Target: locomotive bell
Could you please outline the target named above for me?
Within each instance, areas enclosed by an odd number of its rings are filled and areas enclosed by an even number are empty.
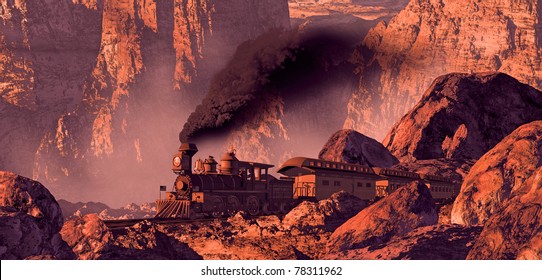
[[[204,172],[205,171],[204,168],[204,164],[202,159],[199,159],[195,161],[195,165],[194,170],[196,174],[200,174]]]
[[[235,156],[235,150],[231,150],[231,151],[225,153],[221,160],[221,173],[227,175],[237,175],[239,172],[239,161]]]

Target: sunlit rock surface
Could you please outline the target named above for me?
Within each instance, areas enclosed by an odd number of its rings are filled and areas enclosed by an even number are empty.
[[[431,84],[436,77],[449,73],[458,72],[475,72],[498,71],[508,74],[538,89],[542,89],[542,66],[540,62],[542,55],[542,30],[539,25],[542,10],[540,1],[491,0],[487,1],[467,0],[411,0],[406,7],[388,22],[381,22],[366,36],[353,59],[358,61],[359,85],[348,104],[348,115],[343,128],[353,129],[378,140],[382,140],[393,124],[412,108]]]
[[[402,236],[419,227],[433,225],[437,223],[438,217],[436,206],[428,188],[421,182],[415,181],[406,186],[400,188],[389,195],[361,211],[355,216],[347,221],[334,231],[327,244],[327,252],[334,253],[386,243],[395,236]]]
[[[469,253],[468,259],[541,259],[542,245],[541,241],[542,229],[542,168],[538,168],[521,186],[514,186],[512,193],[513,197],[503,203],[498,212],[494,213],[485,223],[484,229]]]
[[[353,130],[341,130],[332,135],[319,154],[319,158],[325,160],[379,167],[388,168],[400,162],[380,143],[375,140]]]
[[[454,203],[451,219],[453,223],[468,225],[483,225],[494,213],[500,213],[510,199],[522,194],[525,188],[524,183],[540,166],[542,155],[540,151],[542,144],[542,121],[535,121],[518,128],[477,161],[465,178],[459,194]]]

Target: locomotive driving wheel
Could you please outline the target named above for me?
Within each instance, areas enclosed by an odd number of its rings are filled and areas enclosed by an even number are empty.
[[[216,196],[212,198],[212,209],[210,213],[212,217],[217,218],[223,216],[224,212],[224,206],[223,201],[221,197]]]
[[[257,197],[253,196],[249,196],[247,199],[246,206],[247,211],[250,215],[255,216],[259,214],[260,212],[260,203]]]
[[[269,203],[264,203],[262,207],[262,212],[267,215],[271,214],[272,212],[270,211],[270,207]]]
[[[197,213],[201,213],[202,211],[202,203],[199,203],[197,202],[192,204],[192,208],[193,212]]]
[[[287,214],[291,209],[291,208],[288,204],[283,202],[282,204],[281,202],[279,209],[280,209],[280,213],[283,214]]]
[[[227,201],[227,211],[228,215],[232,217],[239,211],[240,207],[240,203],[238,198],[234,196],[228,196]]]

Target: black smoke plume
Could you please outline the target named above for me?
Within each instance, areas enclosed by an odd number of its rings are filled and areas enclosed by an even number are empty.
[[[256,114],[252,108],[265,108],[265,102],[274,97],[281,97],[287,107],[309,98],[317,98],[312,91],[305,89],[317,86],[324,80],[330,71],[345,63],[352,49],[352,42],[348,41],[332,32],[288,31],[276,29],[269,32],[252,41],[248,41],[239,46],[233,58],[225,68],[215,76],[208,93],[202,102],[190,116],[179,136],[180,142],[196,141],[204,137],[224,134],[248,121]],[[348,74],[352,75],[353,70],[350,66],[345,68]]]

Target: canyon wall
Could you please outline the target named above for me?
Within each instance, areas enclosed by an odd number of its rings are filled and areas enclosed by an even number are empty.
[[[481,1],[469,0],[462,1],[442,0],[412,0],[403,10],[388,23],[382,22],[372,29],[358,48],[353,57],[358,66],[359,86],[350,99],[348,107],[348,116],[345,121],[344,128],[350,128],[377,139],[383,139],[390,127],[414,105],[436,77],[451,72],[474,72],[497,71],[506,73],[538,89],[542,89],[542,1],[502,0]]]
[[[213,75],[224,66],[239,44],[274,28],[289,28],[289,14],[287,1],[230,0],[226,1],[204,0],[132,1],[47,1],[39,5],[29,1],[8,1],[0,6],[3,28],[0,35],[2,72],[0,87],[2,101],[2,122],[6,122],[2,143],[7,149],[0,159],[2,168],[25,174],[48,184],[55,195],[70,200],[100,200],[114,204],[153,199],[156,195],[155,186],[170,183],[168,178],[157,175],[166,173],[170,166],[168,159],[178,146],[177,135],[191,109],[203,96]]]
[[[32,161],[41,136],[61,114],[71,109],[81,100],[83,83],[91,71],[100,48],[101,26],[101,1],[10,1],[0,2],[0,123],[1,131],[0,144],[3,148],[0,158],[0,167],[5,170],[11,170],[28,176],[32,175]]]

